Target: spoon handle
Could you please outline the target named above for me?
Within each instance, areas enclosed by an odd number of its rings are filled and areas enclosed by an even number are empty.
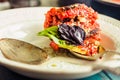
[[[102,69],[106,71],[108,71],[118,75],[120,75],[120,52],[110,51],[106,51],[106,54],[104,55],[102,60],[101,61],[97,61],[98,63],[93,64],[98,66],[94,66],[94,69],[98,69],[96,68]]]
[[[98,69],[108,71],[114,74],[119,75],[120,75],[120,53],[118,52],[113,52],[109,51],[111,52],[106,53],[106,55],[104,55],[102,59],[99,59],[95,61],[92,61],[80,59],[66,58],[59,58],[59,60],[64,60],[62,61],[68,62],[74,64],[76,64],[79,65],[77,64],[82,65],[86,66],[84,65],[88,66],[92,66],[92,69],[95,70],[100,70]]]
[[[112,73],[120,76],[120,66],[116,67],[112,67],[100,65],[98,66],[97,66],[93,69],[101,69],[105,71],[108,71]]]

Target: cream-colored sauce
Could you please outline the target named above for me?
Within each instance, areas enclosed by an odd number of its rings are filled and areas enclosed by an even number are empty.
[[[100,34],[101,36],[101,44],[105,49],[110,50],[115,50],[116,49],[115,44],[115,42],[108,36],[102,33]]]

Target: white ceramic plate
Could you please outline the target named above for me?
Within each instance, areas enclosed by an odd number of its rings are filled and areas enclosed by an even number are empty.
[[[52,79],[69,79],[82,78],[90,76],[95,74],[101,71],[102,70],[92,70],[92,64],[86,65],[88,64],[83,63],[81,59],[67,57],[65,56],[61,56],[55,57],[49,60],[42,64],[36,65],[30,65],[17,62],[6,59],[2,54],[1,52],[0,55],[0,64],[14,71],[23,75],[35,78],[39,78],[39,79],[43,78]],[[40,47],[49,46],[49,40],[46,38],[37,36],[36,33],[43,29],[44,15],[49,8],[50,7],[36,7],[34,8],[24,8],[9,10],[0,12],[0,38],[6,37],[19,39],[22,40],[29,42],[36,45]],[[99,22],[101,26],[102,32],[111,37],[114,41],[117,48],[116,50],[119,51],[120,43],[120,37],[119,39],[120,32],[120,21],[118,21],[109,17],[103,15],[99,15],[100,17],[98,21]],[[76,60],[76,63],[74,63],[74,60]]]
[[[118,0],[95,0],[101,3],[109,5],[114,6],[120,7],[120,0],[116,1]]]

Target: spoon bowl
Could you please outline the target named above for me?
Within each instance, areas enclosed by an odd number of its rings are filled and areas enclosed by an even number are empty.
[[[81,54],[76,52],[70,51],[72,54],[79,58],[85,59],[88,60],[96,60],[104,55],[104,53],[94,54],[96,55],[90,56],[83,55]]]
[[[45,51],[46,50],[40,49],[42,48],[36,47],[36,46],[26,42],[20,40],[8,38],[3,38],[1,39],[0,40],[0,49],[4,56],[9,59],[12,60],[25,63],[32,64],[38,64],[43,62],[47,59],[48,55]]]
[[[88,60],[97,60],[97,59],[102,57],[105,53],[106,51],[104,47],[100,46],[98,48],[98,53],[94,55],[88,56],[82,54],[74,51],[70,51],[71,53],[79,58],[82,58]]]

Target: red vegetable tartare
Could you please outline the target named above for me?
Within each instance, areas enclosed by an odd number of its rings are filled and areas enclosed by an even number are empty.
[[[45,30],[56,37],[59,41],[55,41],[55,38],[53,36],[44,34],[45,33],[39,33],[41,36],[41,34],[47,36],[52,40],[50,44],[51,46],[54,50],[59,50],[57,49],[62,48],[71,49],[73,51],[80,53],[87,56],[91,56],[97,54],[98,52],[98,48],[100,44],[100,27],[96,20],[98,19],[98,13],[91,8],[92,7],[87,7],[86,5],[82,4],[76,4],[72,5],[63,7],[55,8],[51,8],[45,15],[45,19],[44,26]],[[71,46],[73,47],[69,46],[68,47],[62,43],[65,41],[65,44],[69,45],[73,45]],[[54,31],[53,28],[53,26],[57,26],[57,28],[54,28]],[[52,29],[48,29],[49,28],[50,28]],[[52,31],[54,32],[53,34]],[[51,30],[51,32],[49,31]],[[55,30],[56,29],[56,32]]]

